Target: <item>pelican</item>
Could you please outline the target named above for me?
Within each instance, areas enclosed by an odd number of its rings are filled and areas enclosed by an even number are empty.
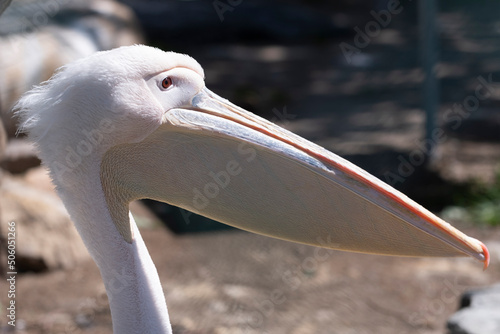
[[[22,122],[22,128],[37,145],[40,157],[49,171],[58,192],[87,248],[98,266],[103,279],[110,304],[114,333],[172,333],[164,295],[158,274],[128,207],[132,200],[147,198],[162,201],[248,231],[300,243],[347,251],[404,256],[471,256],[488,265],[489,255],[483,243],[462,233],[388,185],[342,158],[223,99],[205,87],[203,68],[191,57],[142,45],[136,45],[97,53],[63,67],[49,80],[25,94],[16,105],[16,112]]]

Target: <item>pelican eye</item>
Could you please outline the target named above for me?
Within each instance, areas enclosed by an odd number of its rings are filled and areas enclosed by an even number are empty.
[[[173,83],[171,78],[170,77],[166,77],[162,80],[161,85],[162,89],[167,89],[172,86]]]

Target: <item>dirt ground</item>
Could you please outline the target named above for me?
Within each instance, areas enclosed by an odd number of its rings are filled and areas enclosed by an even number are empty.
[[[500,281],[500,233],[498,229],[465,225],[459,227],[470,235],[483,241],[490,249],[492,261],[489,269],[483,273],[481,264],[471,259],[424,259],[384,257],[323,250],[233,230],[199,234],[175,235],[162,227],[142,229],[143,236],[160,274],[175,333],[222,334],[254,333],[329,334],[409,333],[430,334],[446,334],[446,319],[458,308],[460,296],[464,291],[481,288]],[[347,65],[339,47],[340,41],[301,45],[240,45],[181,46],[176,50],[192,54],[206,68],[207,86],[221,95],[298,133],[349,159],[381,178],[389,171],[397,171],[400,156],[406,157],[417,148],[423,133],[420,88],[422,79],[418,67],[414,22],[407,20],[404,11],[364,49],[356,65]],[[66,271],[19,275],[16,282],[17,333],[111,333],[111,320],[104,288],[95,263],[88,261]],[[471,11],[443,10],[442,18],[443,40],[440,69],[442,92],[439,126],[447,128],[442,115],[455,103],[460,103],[474,91],[478,76],[498,75],[499,42],[486,47],[480,44],[495,41],[490,29],[482,29],[490,21],[477,19]],[[487,182],[492,179],[500,158],[500,140],[462,137],[460,132],[449,132],[438,148],[438,162],[431,171],[422,172],[436,182],[413,175],[397,186],[415,199],[434,209],[436,197],[452,198],[444,184],[478,178]],[[500,100],[499,94],[484,102],[470,120],[488,117]],[[1,330],[6,331],[4,309],[6,297],[2,292]],[[1,280],[0,291],[6,291],[7,283]],[[476,47],[476,52],[464,50],[465,46]],[[473,31],[483,31],[485,36],[474,35]],[[346,36],[344,41],[351,43],[353,36]],[[428,197],[438,190],[438,196]]]
[[[142,231],[162,281],[175,333],[291,333],[295,334],[320,333],[368,334],[373,333],[415,333],[430,334],[445,333],[446,319],[457,309],[460,294],[467,290],[476,289],[499,281],[500,244],[498,231],[466,229],[468,233],[485,241],[492,251],[491,267],[483,273],[481,264],[471,259],[425,259],[385,257],[323,250],[237,231],[175,236],[163,228]],[[111,320],[104,288],[95,264],[90,260],[70,270],[38,274],[19,275],[16,283],[17,329],[16,333],[111,333]],[[2,280],[0,288],[6,292],[6,282]]]

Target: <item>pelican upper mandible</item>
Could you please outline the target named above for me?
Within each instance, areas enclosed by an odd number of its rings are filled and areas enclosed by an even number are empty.
[[[40,158],[48,169],[58,192],[86,246],[100,270],[109,297],[114,333],[172,333],[162,286],[154,265],[128,207],[129,202],[143,198],[159,200],[248,231],[305,244],[348,251],[407,256],[472,256],[488,265],[488,251],[482,242],[467,236],[388,185],[342,158],[223,99],[205,88],[203,68],[191,57],[146,46],[137,45],[97,53],[63,67],[49,80],[24,95],[16,107],[23,129],[38,146]]]

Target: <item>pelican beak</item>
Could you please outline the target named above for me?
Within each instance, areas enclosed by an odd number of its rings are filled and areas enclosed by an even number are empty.
[[[483,243],[466,235],[385,183],[337,155],[235,105],[204,88],[192,100],[186,108],[169,110],[164,115],[163,124],[143,142],[120,148],[120,155],[109,159],[119,161],[121,184],[130,184],[136,198],[150,198],[166,202],[238,228],[286,240],[333,249],[367,253],[407,256],[471,256],[483,262],[486,269],[489,261],[488,251]],[[141,155],[144,166],[137,166],[137,154]]]

